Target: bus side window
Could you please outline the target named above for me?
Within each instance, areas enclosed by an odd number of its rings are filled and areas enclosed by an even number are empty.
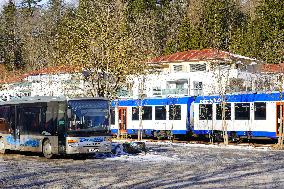
[[[25,107],[22,112],[23,124],[23,129],[24,133],[33,134],[40,134],[40,124],[41,114],[40,107]]]
[[[15,113],[16,109],[15,111],[15,106],[11,106],[10,113],[9,121],[11,129],[13,130],[11,131],[15,131],[15,126],[16,120]]]
[[[65,132],[66,128],[66,103],[64,102],[59,102],[58,105],[58,133],[63,134]]]
[[[10,107],[8,106],[4,106],[0,107],[0,133],[4,133],[7,134],[11,132],[11,131],[8,121],[9,123],[10,111]]]
[[[45,122],[42,132],[45,132],[49,134],[54,135],[55,131],[54,118],[54,108],[53,104],[49,102],[48,104],[47,102],[47,106],[45,112]]]

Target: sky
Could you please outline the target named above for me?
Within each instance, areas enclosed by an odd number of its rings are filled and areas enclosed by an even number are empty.
[[[3,5],[9,1],[10,0],[0,0],[0,9],[1,9]],[[65,0],[66,3],[73,3],[77,1],[78,0]],[[42,4],[46,3],[48,0],[42,0]],[[18,3],[22,0],[13,0],[17,3]]]

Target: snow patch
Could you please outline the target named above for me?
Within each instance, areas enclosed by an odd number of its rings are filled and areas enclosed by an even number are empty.
[[[112,158],[108,158],[107,160],[114,161],[121,161],[138,162],[170,162],[177,161],[180,159],[175,156],[173,157],[161,156],[163,155],[147,154],[140,154],[138,155],[126,155],[116,156]]]
[[[163,142],[146,142],[146,143],[154,145],[159,145],[170,146],[168,145],[175,146],[185,147],[200,148],[211,148],[228,149],[246,150],[248,150],[253,151],[251,150],[258,151],[267,151],[271,150],[270,146],[265,146],[257,147],[246,145],[248,144],[242,145],[243,144],[235,145],[228,145],[226,146],[222,144],[203,144],[181,143]]]

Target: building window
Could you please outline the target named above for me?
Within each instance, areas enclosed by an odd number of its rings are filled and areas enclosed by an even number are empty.
[[[231,120],[231,103],[226,103],[225,106],[225,120]],[[216,120],[222,120],[222,105],[220,104],[216,104]]]
[[[181,120],[181,105],[170,105],[169,108],[169,119],[172,120]]]
[[[155,120],[166,120],[166,107],[164,106],[155,106]]]
[[[250,103],[236,103],[235,106],[235,120],[250,120]]]
[[[139,108],[137,107],[132,107],[132,120],[139,120]]]
[[[198,81],[193,81],[193,91],[194,95],[193,93],[194,96],[202,95],[203,89],[203,83]]]
[[[205,71],[206,71],[206,65],[204,64],[190,64],[190,72]]]
[[[264,102],[255,102],[254,105],[254,114],[255,120],[266,120],[266,103]]]
[[[200,104],[199,107],[199,120],[212,120],[212,104]]]
[[[143,109],[142,120],[152,120],[152,106],[143,106]]]
[[[174,72],[181,72],[183,70],[183,66],[181,65],[173,65],[173,68]]]

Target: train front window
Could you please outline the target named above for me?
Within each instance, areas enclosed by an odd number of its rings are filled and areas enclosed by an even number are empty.
[[[92,131],[97,130],[108,130],[109,128],[109,116],[108,101],[102,100],[73,100],[68,102],[69,107],[71,110],[71,116],[69,119],[69,130],[88,130]]]
[[[254,105],[254,112],[255,120],[266,120],[266,103],[264,102],[255,102]]]

